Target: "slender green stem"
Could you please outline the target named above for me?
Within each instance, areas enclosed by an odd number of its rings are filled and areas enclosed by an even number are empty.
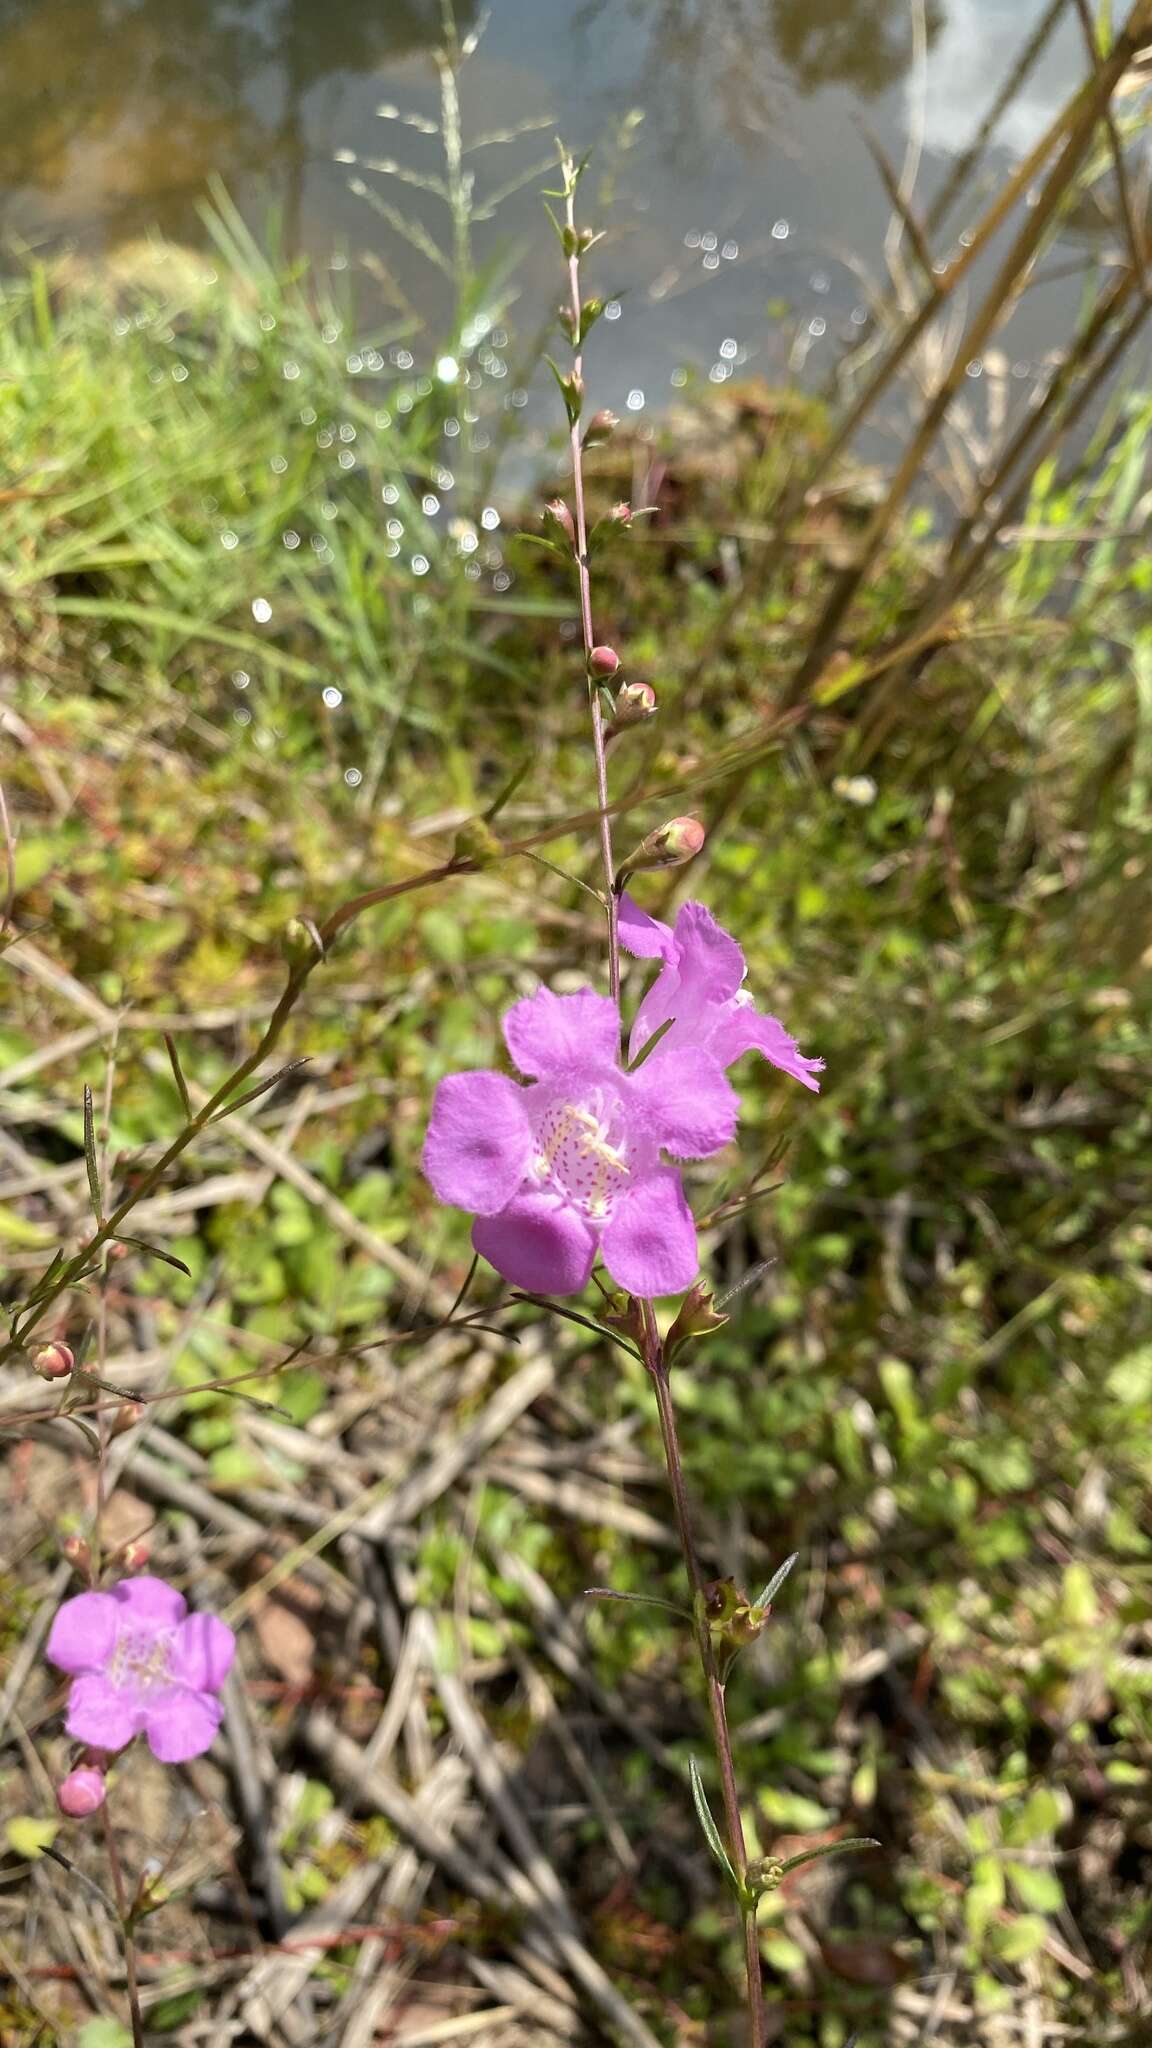
[[[729,1856],[742,1885],[749,1865],[726,1710],[726,1695],[705,1610],[704,1582],[696,1549],[669,1373],[651,1304],[643,1303],[646,1340],[645,1363],[653,1383],[679,1541],[692,1592],[695,1640],[704,1677],[720,1775]],[[749,2048],[765,2048],[765,2019],[761,1965],[754,1905],[741,1904],[750,2025]]]
[[[599,814],[599,834],[605,878],[610,992],[614,1001],[620,1000],[620,970],[617,905],[604,728],[600,697],[589,664],[595,641],[592,608],[581,424],[578,416],[570,422],[570,442],[576,534],[575,553],[579,593],[583,649],[587,671]],[[580,258],[577,245],[568,259],[568,270],[574,353],[573,372],[576,379],[582,379]],[[575,238],[575,177],[570,164],[565,169],[566,225]]]

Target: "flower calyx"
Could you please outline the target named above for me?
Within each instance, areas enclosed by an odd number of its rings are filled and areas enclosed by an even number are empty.
[[[456,833],[453,848],[453,864],[473,870],[482,869],[503,856],[504,844],[482,816],[468,820]]]
[[[770,1606],[752,1602],[730,1577],[709,1582],[702,1588],[700,1599],[701,1611],[716,1647],[734,1656],[760,1635],[771,1613]]]
[[[602,445],[608,441],[620,423],[619,416],[607,409],[601,409],[594,414],[588,423],[583,436],[582,446],[586,450]]]
[[[729,1318],[716,1307],[713,1291],[707,1283],[699,1280],[687,1294],[665,1340],[665,1356],[669,1362],[680,1347],[691,1340],[708,1334],[726,1324]]]
[[[659,869],[683,864],[697,855],[705,843],[706,834],[703,826],[695,817],[685,816],[676,818],[650,832],[623,862],[616,875],[614,885],[619,895],[631,874],[648,869]]]
[[[626,730],[646,722],[656,713],[658,706],[655,693],[650,684],[643,682],[623,684],[617,692],[612,718],[605,732],[605,738],[609,740],[617,737]]]

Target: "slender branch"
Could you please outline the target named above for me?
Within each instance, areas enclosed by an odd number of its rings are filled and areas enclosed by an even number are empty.
[[[100,1810],[117,1911],[121,1927],[129,2007],[134,2048],[145,2048],[145,2034],[139,1995],[135,1937],[113,1825],[106,1801]]]
[[[605,877],[610,989],[613,1000],[619,1001],[620,977],[618,926],[604,728],[599,692],[589,665],[595,642],[593,623],[581,425],[578,414],[569,422],[576,536],[575,549],[583,647],[588,684],[599,809],[599,834]],[[570,160],[564,159],[565,220],[573,243],[568,268],[574,356],[573,375],[578,387],[582,378],[580,253],[575,222],[576,175]]]
[[[644,1302],[645,1362],[653,1383],[678,1537],[691,1588],[695,1637],[705,1683],[720,1774],[729,1856],[742,1885],[749,1866],[727,1718],[725,1686],[719,1670],[706,1611],[704,1583],[696,1549],[668,1369],[651,1302]],[[741,1902],[750,2023],[750,2048],[763,2048],[765,2033],[763,1989],[755,1907]]]

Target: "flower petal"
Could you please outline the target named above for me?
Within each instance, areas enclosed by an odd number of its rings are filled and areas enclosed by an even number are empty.
[[[112,1685],[108,1679],[98,1673],[87,1673],[75,1679],[70,1691],[65,1726],[70,1737],[105,1751],[119,1751],[138,1733],[143,1724],[143,1710],[135,1693]]]
[[[447,1076],[437,1088],[423,1154],[423,1170],[439,1199],[483,1216],[502,1209],[519,1186],[531,1155],[531,1129],[524,1102],[524,1091],[506,1076],[484,1070]]]
[[[618,932],[620,944],[635,957],[671,959],[675,949],[675,939],[671,928],[642,910],[627,892],[620,897],[618,909]]]
[[[662,1166],[640,1181],[618,1206],[604,1233],[601,1252],[612,1279],[630,1293],[646,1299],[681,1291],[692,1285],[698,1273],[698,1255],[695,1224],[683,1192],[678,1171]]]
[[[112,1654],[116,1638],[118,1606],[111,1594],[99,1592],[85,1592],[64,1602],[54,1618],[45,1648],[45,1655],[49,1661],[65,1672],[76,1674],[102,1669]]]
[[[226,1679],[234,1658],[236,1641],[233,1631],[219,1617],[195,1612],[182,1622],[176,1632],[170,1655],[170,1669],[178,1682],[197,1691],[218,1692]]]
[[[776,1017],[758,1012],[750,1005],[735,1004],[731,1006],[710,1037],[709,1049],[725,1068],[748,1050],[757,1049],[776,1067],[794,1077],[812,1091],[819,1092],[820,1082],[814,1077],[825,1068],[823,1059],[809,1059],[802,1056],[796,1042]]]
[[[150,1748],[159,1761],[172,1764],[185,1762],[202,1754],[209,1749],[222,1720],[223,1710],[218,1700],[207,1693],[177,1686],[150,1704],[145,1723],[145,1733]]]
[[[702,1158],[722,1148],[734,1136],[740,1102],[718,1062],[709,1054],[689,1045],[666,1051],[664,1040],[636,1072],[626,1077],[626,1097],[629,1113],[642,1117],[652,1138],[677,1158]]]
[[[588,989],[560,997],[543,988],[512,1006],[504,1018],[504,1034],[510,1055],[520,1071],[530,1077],[549,1076],[558,1071],[618,1064],[621,1025],[617,1003]]]
[[[178,1591],[159,1578],[151,1575],[143,1575],[122,1580],[112,1589],[113,1597],[120,1608],[123,1620],[125,1609],[133,1625],[143,1628],[170,1628],[182,1621],[187,1612],[187,1603]]]
[[[721,928],[705,905],[688,901],[679,910],[674,930],[679,975],[686,995],[693,1005],[705,1003],[716,1004],[725,1002],[736,993],[744,980],[746,969],[743,952],[734,938]]]
[[[498,1216],[477,1219],[472,1232],[473,1247],[514,1285],[542,1294],[565,1295],[582,1291],[588,1281],[596,1249],[595,1234],[582,1219],[550,1193],[533,1190],[517,1196]]]

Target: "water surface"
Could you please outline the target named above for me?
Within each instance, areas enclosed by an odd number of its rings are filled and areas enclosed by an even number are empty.
[[[639,412],[666,402],[685,363],[723,379],[789,361],[816,374],[863,319],[869,281],[879,278],[890,209],[862,134],[866,124],[897,165],[918,144],[917,202],[927,208],[1049,3],[1042,0],[497,0],[461,82],[469,136],[538,118],[545,126],[473,157],[480,195],[523,175],[527,182],[476,235],[481,256],[505,241],[522,242],[523,323],[549,302],[556,264],[537,199],[553,123],[576,148],[592,146],[615,236],[602,270],[621,307],[599,342],[597,398]],[[446,223],[427,191],[341,160],[389,158],[418,179],[439,169],[437,138],[378,110],[383,106],[430,121],[439,109],[432,51],[443,34],[442,0],[0,0],[0,231],[39,243],[68,239],[96,258],[156,227],[179,240],[203,240],[200,210],[210,176],[222,178],[250,220],[263,230],[274,208],[289,246],[351,267],[370,313],[383,269],[398,295],[435,319],[445,310],[445,286],[435,267],[348,187],[356,176],[439,234]],[[993,173],[1032,141],[1084,71],[1083,43],[1070,5],[994,130],[987,164]],[[1026,357],[1045,348],[1066,323],[1079,289],[1075,281],[1040,288],[1013,327],[1012,351]],[[937,240],[942,255],[966,218],[961,207]],[[461,30],[477,25],[471,0],[456,0]]]

